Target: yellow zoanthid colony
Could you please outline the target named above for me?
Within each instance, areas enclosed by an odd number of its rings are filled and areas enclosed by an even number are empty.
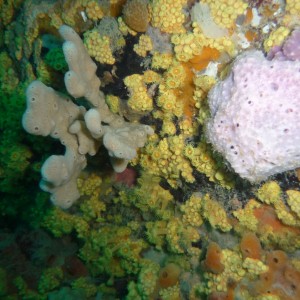
[[[207,122],[214,116],[216,104],[208,100],[215,86],[229,79],[236,59],[249,51],[259,51],[266,57],[284,61],[287,57],[282,45],[292,35],[299,38],[297,43],[288,45],[296,57],[300,47],[300,4],[299,0],[238,1],[228,0],[130,0],[0,1],[0,80],[1,94],[0,107],[8,116],[0,120],[3,137],[0,143],[0,177],[5,183],[0,185],[4,200],[1,209],[5,226],[0,231],[4,241],[0,249],[0,274],[0,299],[90,299],[161,300],[200,299],[291,300],[300,299],[300,172],[293,164],[290,171],[272,176],[264,181],[250,182],[238,175],[207,138]],[[35,137],[14,129],[11,122],[22,119],[24,129]],[[26,232],[17,224],[11,225],[19,218],[29,228]],[[223,92],[217,98],[226,102],[230,93]],[[288,114],[298,111],[284,102]],[[40,186],[45,193],[38,191],[38,173],[42,174]],[[234,130],[235,124],[229,124],[227,130]],[[18,195],[16,182],[22,187]],[[50,192],[52,205],[48,200]]]

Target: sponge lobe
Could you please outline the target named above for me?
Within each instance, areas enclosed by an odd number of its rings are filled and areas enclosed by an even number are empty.
[[[282,61],[277,60],[269,61],[258,51],[250,51],[245,53],[235,61],[230,75],[226,80],[216,85],[209,94],[209,103],[212,115],[207,125],[207,137],[214,146],[229,162],[233,168],[240,176],[253,182],[263,180],[271,175],[295,168],[300,166],[300,86],[300,62]]]

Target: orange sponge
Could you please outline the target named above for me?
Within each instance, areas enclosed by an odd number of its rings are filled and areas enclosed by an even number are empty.
[[[200,71],[206,68],[211,61],[215,61],[220,57],[220,53],[217,49],[205,46],[204,46],[202,51],[201,54],[198,55],[189,60],[189,62],[191,65],[191,67],[197,71]]]
[[[167,288],[173,286],[177,284],[179,280],[180,271],[180,267],[177,265],[173,263],[170,263],[160,270],[160,272],[158,282],[159,287],[162,288]]]
[[[240,248],[244,259],[247,257],[255,259],[260,259],[261,257],[261,251],[262,251],[260,242],[256,235],[254,233],[250,232],[243,234],[243,236],[240,244]]]
[[[277,251],[273,251],[268,254],[266,262],[269,267],[274,270],[274,269],[282,271],[285,266],[287,263],[288,258],[285,252],[280,250],[275,250]]]
[[[129,27],[133,30],[139,32],[144,32],[147,30],[149,23],[149,17],[148,13],[147,2],[143,0],[128,0],[125,5],[123,9],[123,17],[124,21],[128,27]]]
[[[266,262],[269,267],[269,271],[263,274],[261,274],[259,282],[257,282],[254,290],[259,294],[272,294],[276,295],[280,297],[280,299],[291,300],[300,299],[300,272],[295,269],[290,263],[288,257],[285,252],[279,250],[270,252],[267,256]]]
[[[217,274],[219,274],[223,272],[224,270],[224,266],[221,261],[222,258],[222,254],[221,249],[217,243],[213,242],[211,242],[208,247],[207,250],[206,257],[204,261],[204,265],[206,269],[210,272]]]

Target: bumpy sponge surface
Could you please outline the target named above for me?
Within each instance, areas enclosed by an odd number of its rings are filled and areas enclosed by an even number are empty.
[[[240,176],[253,182],[261,181],[274,174],[300,167],[300,61],[291,61],[267,60],[261,51],[249,51],[237,58],[227,79],[217,84],[211,91],[209,95],[209,103],[212,115],[207,124],[207,137],[214,146],[229,162],[233,168]]]

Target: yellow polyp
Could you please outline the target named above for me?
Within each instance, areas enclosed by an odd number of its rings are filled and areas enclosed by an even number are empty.
[[[273,204],[279,201],[281,196],[281,191],[280,187],[277,182],[273,181],[272,181],[265,183],[262,187],[258,189],[257,193],[258,199],[267,204]]]

